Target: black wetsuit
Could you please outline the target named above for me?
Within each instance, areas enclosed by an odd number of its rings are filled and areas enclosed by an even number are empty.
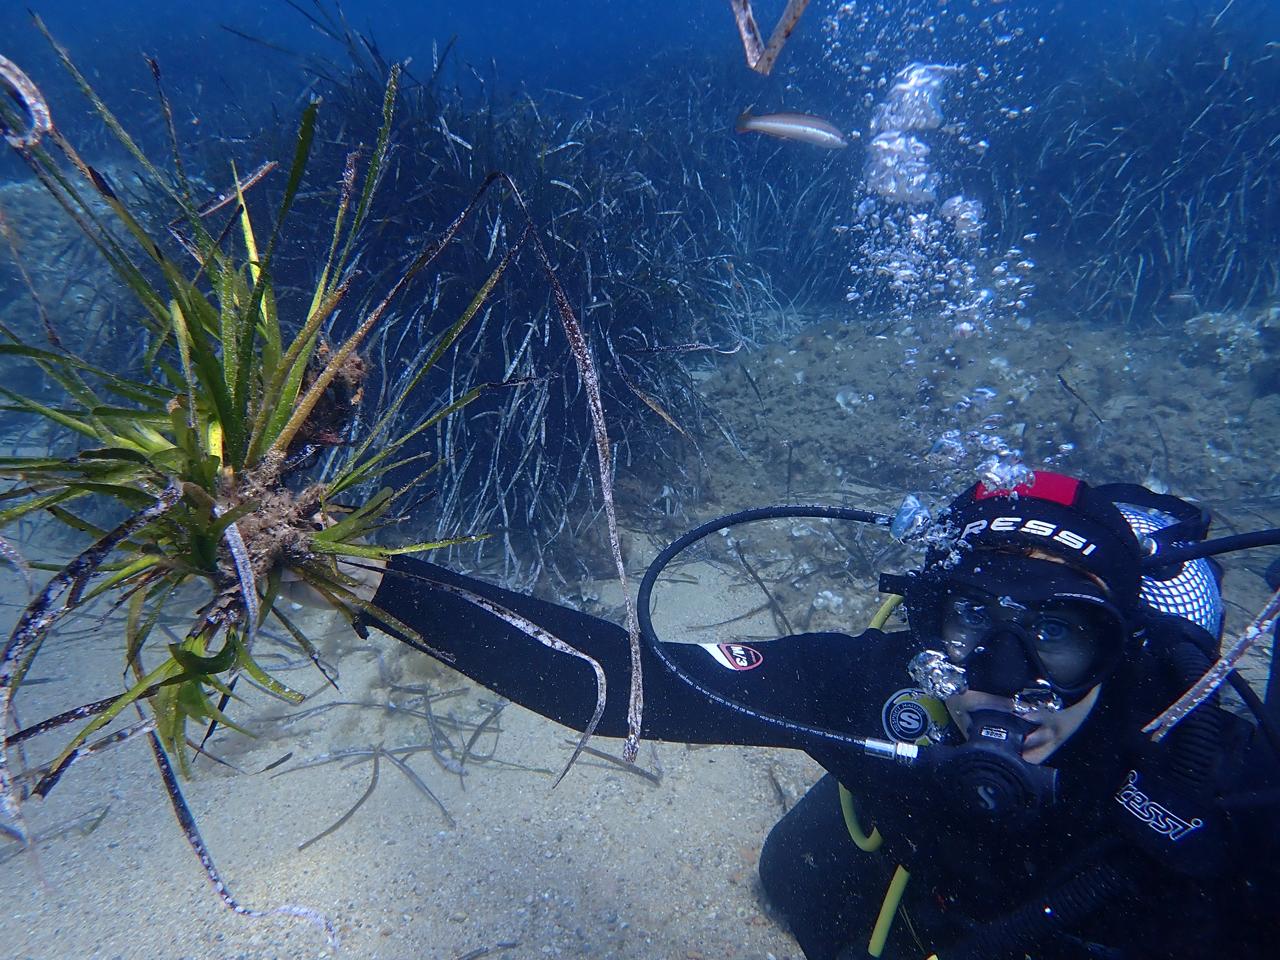
[[[946,782],[758,718],[759,712],[862,736],[903,738],[893,707],[911,699],[905,665],[915,651],[910,635],[869,631],[857,637],[836,633],[804,634],[742,648],[664,643],[666,655],[715,694],[753,708],[745,712],[693,689],[645,651],[643,737],[669,741],[785,747],[805,750],[831,772],[775,827],[764,847],[760,868],[766,894],[786,918],[809,959],[867,955],[865,945],[896,863],[913,872],[903,903],[906,920],[896,923],[885,956],[958,958],[1165,958],[1269,955],[1280,935],[1280,831],[1275,824],[1275,756],[1250,725],[1212,705],[1200,708],[1158,749],[1137,731],[1186,687],[1180,671],[1148,651],[1110,680],[1083,726],[1051,758],[1060,775],[1058,803],[1019,822],[983,822],[955,802]],[[520,614],[600,662],[608,679],[609,696],[597,736],[625,736],[629,658],[625,631],[613,623],[449,572],[430,563],[394,558],[373,603],[415,630],[456,669],[524,707],[579,730],[591,719],[597,691],[593,670],[584,661],[559,653],[433,581],[469,591]],[[881,850],[869,855],[854,847],[837,799],[836,778],[853,792],[860,820],[884,836]],[[1252,802],[1225,808],[1220,798],[1253,790]],[[1184,621],[1163,624],[1175,638]],[[943,736],[959,743],[953,725]]]

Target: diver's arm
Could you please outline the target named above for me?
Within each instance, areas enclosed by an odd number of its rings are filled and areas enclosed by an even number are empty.
[[[471,595],[515,613],[599,663],[607,679],[606,706],[596,735],[612,737],[626,736],[630,656],[627,632],[616,624],[562,606],[503,589],[409,556],[392,557],[371,603],[416,632],[446,663],[497,693],[529,709],[575,729],[582,729],[592,716],[596,701],[595,673],[585,660],[554,650],[466,597]],[[645,648],[642,654],[644,693],[642,737],[672,741],[771,746],[798,746],[788,733],[690,689]],[[705,670],[713,655],[697,644],[668,644],[663,647],[680,666]],[[402,634],[368,614],[365,619],[403,640]],[[731,667],[714,667],[726,670],[728,682],[737,680]],[[797,696],[793,686],[787,696]]]

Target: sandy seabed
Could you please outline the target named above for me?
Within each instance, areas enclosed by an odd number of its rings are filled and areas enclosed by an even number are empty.
[[[660,776],[660,784],[592,756],[582,759],[557,788],[551,785],[570,754],[570,731],[511,704],[503,708],[493,761],[469,762],[461,779],[423,752],[409,762],[445,806],[454,824],[398,770],[383,761],[373,794],[341,828],[300,851],[298,846],[337,820],[368,789],[373,766],[330,764],[273,777],[307,759],[353,747],[418,743],[427,738],[423,721],[383,710],[341,706],[293,723],[261,720],[298,709],[253,693],[231,712],[259,735],[255,740],[230,731],[216,736],[210,749],[248,775],[200,759],[184,790],[217,866],[239,902],[258,911],[299,904],[330,918],[340,938],[336,951],[312,923],[282,917],[246,918],[223,908],[175,821],[148,747],[141,739],[74,766],[46,801],[29,801],[23,812],[37,835],[107,808],[96,830],[72,829],[0,864],[0,939],[5,957],[26,960],[149,958],[348,958],[608,957],[631,958],[799,957],[794,941],[764,911],[757,894],[756,858],[767,829],[822,771],[799,753],[663,743],[642,746],[639,766]],[[341,693],[325,687],[312,669],[286,673],[283,679],[315,694],[305,708],[336,700],[387,702],[387,681],[456,693],[433,708],[443,716],[483,718],[494,699],[485,689],[374,632],[365,644],[334,618],[318,613],[310,625],[327,657],[342,664]],[[39,658],[41,677],[100,677],[82,700],[110,689],[120,667],[111,650],[55,635]],[[21,703],[24,721],[66,708],[70,681],[29,686]],[[594,740],[595,748],[618,754],[618,741]],[[495,748],[487,733],[474,748],[479,755]],[[270,772],[258,772],[291,751],[293,757]]]

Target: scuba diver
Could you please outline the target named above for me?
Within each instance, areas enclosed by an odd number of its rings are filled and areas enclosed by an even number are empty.
[[[889,600],[869,629],[857,636],[825,631],[742,643],[669,642],[656,636],[649,609],[653,586],[670,561],[705,537],[761,517],[819,516],[889,526],[891,517],[843,508],[783,507],[749,511],[703,525],[668,546],[649,569],[639,590],[645,708],[642,736],[671,741],[803,749],[829,771],[769,833],[758,864],[764,895],[789,926],[808,960],[871,955],[959,960],[1263,956],[1280,933],[1280,833],[1273,819],[1280,796],[1280,742],[1257,695],[1233,673],[1232,684],[1259,719],[1253,724],[1208,697],[1157,743],[1141,728],[1198,680],[1218,657],[1223,611],[1215,552],[1280,541],[1278,530],[1208,541],[1209,514],[1189,502],[1127,483],[1099,486],[1042,470],[1010,490],[976,484],[922,526],[913,510],[892,523],[895,534],[919,537],[928,549],[921,569],[880,578]],[[407,641],[392,620],[416,630],[450,665],[508,699],[579,731],[594,712],[596,685],[590,664],[558,654],[492,611],[501,606],[598,661],[612,689],[626,688],[631,661],[623,627],[565,607],[495,587],[420,560],[399,556],[390,559],[371,603],[388,616],[357,615],[357,630],[373,625]],[[621,738],[627,734],[626,698],[609,697],[595,734]],[[905,607],[907,630],[883,632],[894,603]]]

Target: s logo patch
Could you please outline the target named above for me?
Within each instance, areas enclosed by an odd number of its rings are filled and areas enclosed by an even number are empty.
[[[882,708],[882,726],[887,736],[898,742],[922,745],[942,739],[942,729],[947,721],[945,707],[918,688],[904,688],[893,693],[885,702]]]

